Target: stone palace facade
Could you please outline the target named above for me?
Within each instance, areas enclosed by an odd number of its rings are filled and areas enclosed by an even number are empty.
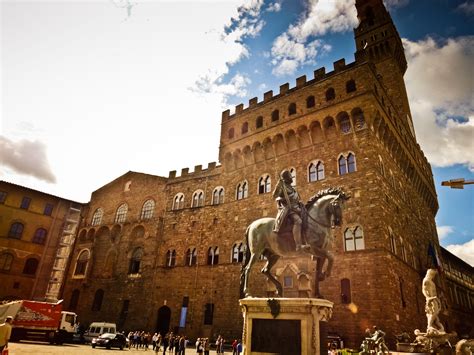
[[[334,302],[333,316],[327,331],[343,336],[347,346],[357,347],[366,329],[375,325],[386,331],[389,341],[396,334],[426,327],[421,281],[430,263],[427,253],[430,242],[440,254],[435,222],[438,206],[431,168],[416,139],[403,76],[407,66],[401,39],[381,0],[357,0],[356,5],[360,24],[354,31],[356,47],[355,61],[347,64],[343,58],[334,63],[334,69],[327,73],[323,67],[314,71],[314,77],[298,77],[294,86],[282,84],[278,93],[266,92],[262,101],[252,97],[246,106],[237,104],[234,114],[226,110],[222,115],[219,162],[170,173],[168,178],[130,171],[95,191],[85,209],[70,264],[64,294],[66,308],[77,312],[82,322],[113,321],[123,330],[179,331],[191,337],[223,335],[227,339],[240,338],[243,318],[238,305],[240,272],[245,246],[243,242],[246,227],[257,218],[276,215],[276,206],[271,194],[281,170],[290,168],[302,199],[307,200],[319,190],[333,186],[340,186],[353,197],[347,202],[342,228],[335,229],[332,248],[336,259],[332,276],[321,284],[322,295]],[[303,257],[281,260],[274,269],[283,285],[286,297],[308,297],[313,294],[315,261]],[[256,271],[252,274],[250,286],[260,296],[272,296],[275,289]],[[443,319],[450,330],[457,328],[456,320],[445,313]],[[443,278],[438,278],[442,301],[447,305]]]

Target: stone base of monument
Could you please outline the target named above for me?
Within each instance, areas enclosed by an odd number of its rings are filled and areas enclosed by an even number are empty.
[[[243,346],[243,355],[268,355],[272,354],[291,355],[321,355],[321,342],[320,321],[327,321],[331,318],[333,303],[325,299],[311,298],[245,298],[240,300],[240,304],[244,319],[242,342]]]

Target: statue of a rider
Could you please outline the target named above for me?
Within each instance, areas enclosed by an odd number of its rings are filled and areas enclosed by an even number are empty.
[[[300,200],[299,194],[292,185],[293,179],[290,171],[285,170],[281,173],[279,181],[273,192],[273,197],[276,199],[278,207],[278,211],[273,231],[278,233],[287,218],[292,224],[292,231],[296,246],[296,251],[305,250],[309,250],[310,246],[303,241],[302,234],[302,215],[304,207]]]

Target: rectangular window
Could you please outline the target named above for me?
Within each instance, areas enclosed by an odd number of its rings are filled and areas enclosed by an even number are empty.
[[[0,204],[4,204],[7,196],[7,193],[3,191],[0,191]]]
[[[31,198],[27,197],[23,197],[20,207],[22,209],[28,209],[30,205],[31,202]]]
[[[284,287],[287,288],[292,288],[293,286],[293,277],[291,276],[285,276],[284,279]]]
[[[46,203],[43,214],[49,216],[51,216],[53,209],[53,204],[47,203]]]
[[[213,324],[213,320],[214,304],[210,303],[207,303],[205,306],[204,319],[204,325],[211,325]]]

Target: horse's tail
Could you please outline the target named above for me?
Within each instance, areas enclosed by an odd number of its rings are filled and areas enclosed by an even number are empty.
[[[245,277],[245,272],[246,267],[250,261],[251,253],[249,246],[249,234],[250,226],[246,228],[245,237],[245,254],[241,269],[240,282],[240,294],[241,298],[244,298],[245,296],[243,292]]]

